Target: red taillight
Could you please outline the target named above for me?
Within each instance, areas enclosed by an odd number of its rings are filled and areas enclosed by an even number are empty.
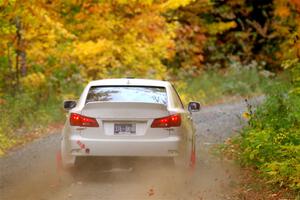
[[[177,114],[173,115],[161,118],[155,119],[154,119],[152,123],[151,128],[162,128],[177,127],[181,125],[181,118],[180,114]]]
[[[99,127],[99,126],[96,119],[94,118],[83,116],[75,113],[71,113],[70,118],[70,125],[73,126],[90,127]]]

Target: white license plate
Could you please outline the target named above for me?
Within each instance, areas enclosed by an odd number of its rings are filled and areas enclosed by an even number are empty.
[[[117,134],[135,134],[136,132],[136,125],[134,124],[114,124],[114,132],[115,136]]]

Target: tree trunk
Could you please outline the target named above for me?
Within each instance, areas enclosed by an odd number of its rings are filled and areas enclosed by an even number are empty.
[[[17,43],[16,50],[16,72],[17,88],[19,85],[19,79],[21,73],[21,76],[26,76],[27,71],[26,60],[26,54],[24,45],[24,41],[22,35],[22,23],[19,17],[16,17],[16,22],[15,20],[16,28]]]
[[[4,78],[6,78],[5,85],[9,86],[10,87],[14,88],[15,84],[13,83],[14,77],[12,62],[11,57],[11,50],[10,52],[11,47],[9,43],[7,43],[7,51],[8,67],[8,72],[6,77]]]

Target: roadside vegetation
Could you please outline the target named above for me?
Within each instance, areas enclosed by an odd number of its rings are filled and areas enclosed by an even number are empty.
[[[242,166],[255,169],[260,176],[257,178],[262,178],[269,184],[277,185],[282,188],[288,188],[296,192],[300,192],[300,96],[292,92],[294,89],[293,84],[284,82],[285,83],[280,82],[272,85],[266,93],[266,99],[255,111],[250,108],[244,116],[249,119],[248,121],[249,125],[244,128],[239,135],[227,141],[227,142],[224,148],[225,155],[230,157],[233,156]]]
[[[208,70],[203,72],[197,77],[186,78],[186,81],[181,81],[176,85],[183,100],[186,104],[190,101],[196,100],[200,101],[201,104],[206,105],[238,100],[263,95],[269,86],[276,82],[280,82],[282,78],[280,76],[275,78],[275,74],[264,74],[264,70],[258,70],[256,64],[247,67],[237,64],[229,67],[224,70]],[[184,78],[180,79],[183,80]]]
[[[254,166],[261,171],[263,176],[268,178],[270,183],[277,183],[281,186],[286,187],[300,191],[300,96],[292,92],[294,89],[291,84],[284,84],[275,84],[268,93],[266,101],[254,112],[250,115],[249,126],[244,129],[239,137],[234,142],[239,152],[238,158],[243,166]]]
[[[210,0],[124,0],[78,1],[69,0],[63,1],[0,0],[0,156],[12,147],[34,138],[32,132],[44,133],[49,131],[43,131],[48,124],[62,123],[64,116],[62,105],[62,99],[77,99],[84,86],[89,80],[118,77],[157,78],[172,81],[183,97],[183,101],[197,100],[207,105],[225,100],[266,94],[266,102],[254,112],[249,114],[249,126],[245,128],[237,141],[238,158],[243,165],[254,166],[272,182],[299,191],[299,138],[300,52],[300,0],[255,0],[251,1],[241,0],[224,1]]]

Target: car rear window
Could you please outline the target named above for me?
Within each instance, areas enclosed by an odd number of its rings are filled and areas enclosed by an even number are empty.
[[[99,101],[118,102],[136,102],[157,103],[167,105],[167,96],[165,87],[140,86],[92,86],[89,91],[87,96],[86,103],[91,102]]]

